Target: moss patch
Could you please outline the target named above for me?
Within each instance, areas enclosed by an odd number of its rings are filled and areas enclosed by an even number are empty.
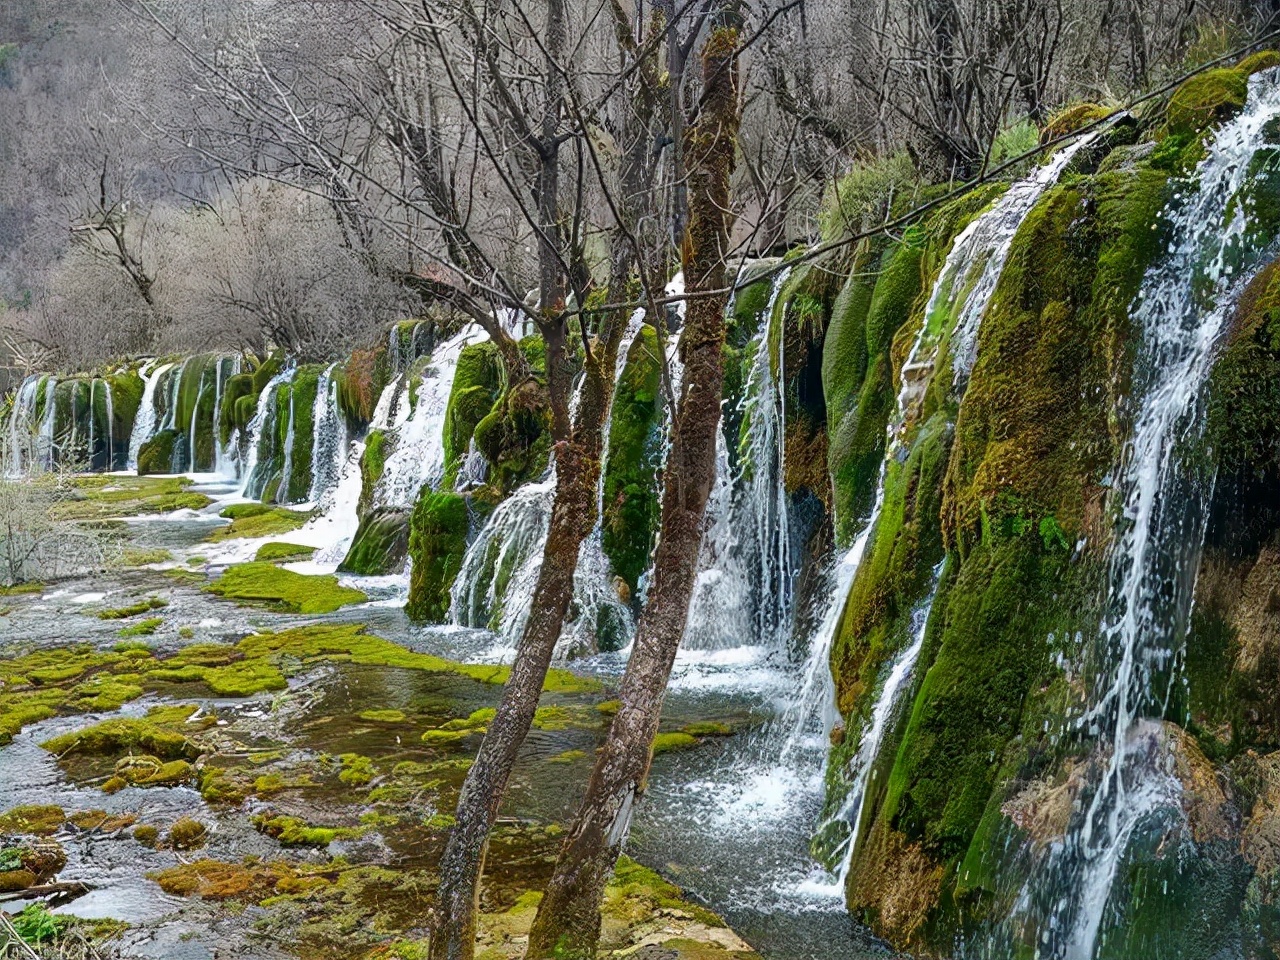
[[[313,614],[328,613],[350,604],[366,602],[368,596],[356,589],[341,586],[335,576],[298,574],[268,563],[255,562],[233,565],[205,589],[209,592],[228,599],[264,605],[294,613]]]
[[[409,553],[413,561],[406,614],[414,620],[441,623],[447,621],[451,603],[451,591],[465,556],[470,525],[470,511],[467,499],[454,493],[428,491],[419,496],[409,523]]]
[[[277,536],[289,533],[302,527],[312,514],[261,504],[243,504],[225,508],[220,515],[232,520],[231,525],[216,529],[205,538],[212,543],[233,539],[252,539]]]

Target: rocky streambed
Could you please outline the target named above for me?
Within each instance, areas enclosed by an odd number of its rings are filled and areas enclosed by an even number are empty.
[[[336,578],[309,564],[305,547],[288,548],[290,517],[227,507],[235,497],[216,483],[92,479],[75,507],[87,517],[112,519],[124,545],[117,567],[94,577],[7,593],[0,601],[0,895],[29,940],[86,935],[127,957],[423,957],[434,906],[435,872],[460,786],[501,691],[504,652],[485,631],[415,626],[404,617],[402,578]],[[603,949],[606,955],[657,949],[663,957],[827,956],[832,936],[847,957],[882,954],[851,927],[838,899],[805,890],[807,818],[817,812],[819,781],[769,807],[749,772],[774,708],[778,673],[748,648],[681,661],[660,735],[650,802],[636,828],[636,841],[608,894]],[[552,671],[491,848],[483,891],[482,952],[489,959],[519,956],[539,895],[613,709],[611,689],[624,661],[615,653]]]

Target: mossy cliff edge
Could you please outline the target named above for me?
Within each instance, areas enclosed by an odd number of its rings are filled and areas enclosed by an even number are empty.
[[[1115,129],[1043,195],[1020,225],[979,334],[977,360],[961,400],[936,385],[952,383],[945,341],[933,384],[905,428],[903,457],[887,465],[884,511],[849,595],[831,656],[843,726],[832,753],[829,810],[837,810],[848,787],[843,778],[891,664],[910,642],[935,591],[916,667],[871,773],[845,895],[852,911],[893,943],[927,955],[949,956],[958,940],[991,938],[1067,826],[1095,758],[1093,742],[1076,727],[1086,701],[1085,655],[1100,626],[1116,513],[1112,479],[1133,423],[1132,382],[1138,339],[1129,317],[1144,274],[1171,242],[1163,210],[1202,156],[1212,128],[1242,108],[1251,64],[1200,76],[1173,95],[1167,108]],[[1277,744],[1273,703],[1280,692],[1280,622],[1271,625],[1265,597],[1277,575],[1274,446],[1280,439],[1280,286],[1271,267],[1250,286],[1210,380],[1207,440],[1182,456],[1217,466],[1219,477],[1179,692],[1168,707],[1162,741],[1186,792],[1191,828],[1180,868],[1154,850],[1136,850],[1115,880],[1108,957],[1176,946],[1186,956],[1211,956],[1216,934],[1241,945],[1246,956],[1266,956],[1277,865],[1251,840],[1277,816],[1265,773]],[[879,409],[893,401],[909,336],[919,329],[920,297],[931,280],[900,243],[875,242],[857,248],[852,276],[835,301],[830,326],[824,367],[838,531],[846,542],[869,508],[884,443],[883,428],[862,430],[868,381],[876,364],[870,341],[854,335],[882,305],[896,299]],[[1262,158],[1244,197],[1252,246],[1263,250],[1275,236],[1274,185]],[[999,929],[1008,956],[1033,956],[1037,943]],[[1219,894],[1192,912],[1174,907],[1198,885]],[[830,852],[841,839],[838,831],[817,837],[815,852]]]

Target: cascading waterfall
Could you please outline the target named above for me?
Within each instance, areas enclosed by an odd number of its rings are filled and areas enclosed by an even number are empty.
[[[926,304],[922,325],[902,369],[902,382],[888,427],[887,443],[872,509],[863,531],[838,565],[831,599],[838,609],[827,611],[805,666],[805,680],[798,701],[788,713],[790,729],[783,749],[795,749],[805,729],[821,714],[825,728],[836,715],[828,697],[834,692],[829,669],[830,653],[852,582],[884,506],[886,465],[900,457],[907,450],[904,433],[928,387],[947,331],[939,328],[947,315],[956,318],[950,340],[956,391],[962,391],[975,354],[979,327],[1006,261],[1017,229],[1041,195],[1054,183],[1077,153],[1104,133],[1100,129],[1059,150],[1050,161],[1013,185],[985,212],[977,217],[955,237]]]
[[[172,363],[156,365],[156,361],[149,361],[141,370],[140,375],[144,385],[143,393],[131,433],[128,457],[126,465],[129,470],[136,472],[140,448],[155,434],[158,416],[156,401],[157,390],[163,378],[173,366]]]
[[[698,785],[698,797],[714,790],[724,830],[755,835],[767,848],[776,841],[763,836],[811,834],[823,789],[831,726],[838,720],[829,659],[856,574],[871,545],[884,503],[888,467],[907,450],[906,426],[912,422],[917,398],[923,394],[947,337],[946,318],[971,325],[956,338],[962,347],[971,338],[976,343],[978,328],[1006,258],[1012,238],[1025,214],[1092,136],[1056,153],[1050,162],[1013,187],[955,238],[926,307],[924,320],[904,366],[904,378],[887,428],[886,447],[871,511],[851,546],[827,573],[827,598],[798,677],[785,688],[778,718],[762,732],[749,756],[723,773],[715,783]],[[859,776],[868,776],[916,677],[917,642],[926,631],[933,602],[930,597],[916,610],[912,638],[890,667],[866,725],[853,769],[844,772],[853,785],[846,803],[846,819],[860,816],[866,781],[858,789]],[[789,852],[766,892],[754,888],[741,891],[744,897],[757,899],[762,910],[779,901],[835,908],[843,891],[839,883],[858,840],[850,830],[847,843],[839,851],[839,874],[816,874],[800,853]],[[763,495],[758,501],[776,512],[776,505]],[[786,556],[775,550],[764,554],[774,558]],[[763,430],[753,422],[748,430]],[[774,476],[781,479],[782,463]],[[955,389],[963,390],[964,376]]]
[[[36,400],[41,377],[36,373],[25,378],[17,393],[9,421],[9,470],[12,476],[22,476],[27,458],[34,461],[39,452],[32,449]]]
[[[291,390],[289,394],[289,415],[284,443],[284,454],[283,465],[275,499],[277,503],[290,503],[290,491],[292,482],[293,462],[293,451],[296,438],[296,400],[295,393]]]
[[[313,476],[308,498],[313,503],[321,503],[329,492],[338,484],[346,454],[349,440],[346,422],[338,405],[338,382],[331,377],[336,364],[330,364],[319,378],[313,410]]]
[[[1211,484],[1195,478],[1193,465],[1181,463],[1178,447],[1201,436],[1204,388],[1218,341],[1255,252],[1247,250],[1246,212],[1233,201],[1249,178],[1250,161],[1264,139],[1264,127],[1280,114],[1280,78],[1274,70],[1252,77],[1245,111],[1218,130],[1190,185],[1165,208],[1175,238],[1163,260],[1149,269],[1130,314],[1143,335],[1135,395],[1143,397],[1126,455],[1121,484],[1124,527],[1112,556],[1111,589],[1097,652],[1102,668],[1093,688],[1093,706],[1080,724],[1099,731],[1103,773],[1059,852],[1043,902],[1051,904],[1040,935],[1042,956],[1093,960],[1114,882],[1134,831],[1161,814],[1181,821],[1180,786],[1163,761],[1160,720],[1174,674],[1170,669],[1184,641]]]
[[[497,507],[474,542],[469,546],[452,592],[451,610],[455,623],[463,626],[490,627],[509,645],[514,645],[523,631],[542,558],[555,494],[555,473],[553,468],[541,480],[521,486]]]
[[[240,495],[249,499],[259,499],[270,478],[270,470],[275,451],[275,395],[280,386],[292,378],[295,369],[291,366],[279,373],[268,382],[259,396],[255,415],[248,425],[247,434],[248,453],[240,491]],[[268,456],[263,460],[262,449],[265,445]]]
[[[912,642],[892,664],[848,772],[850,786],[844,805],[835,818],[849,824],[850,832],[833,853],[839,860],[834,891],[839,896],[846,887],[859,836],[869,786],[885,735],[911,680],[924,640],[942,572],[942,563],[934,570],[932,587],[927,597],[913,613],[911,625]]]
[[[785,489],[785,399],[780,379],[773,375],[770,343],[774,336],[778,299],[790,273],[785,269],[774,276],[769,299],[759,318],[760,329],[754,341],[754,358],[743,403],[749,430],[741,474],[735,484],[723,430],[717,440],[717,480],[707,507],[708,522],[684,640],[687,649],[716,650],[742,645],[745,636],[754,636],[760,645],[776,649],[786,647],[794,620],[794,586],[798,571],[792,557],[788,496]],[[780,345],[779,367],[786,361]]]
[[[214,459],[214,472],[224,477],[234,477],[237,470],[235,451],[238,445],[238,428],[233,430],[226,443],[222,442],[221,421],[221,413],[226,383],[232,377],[240,374],[242,367],[241,356],[219,358],[213,414]],[[223,363],[227,365],[228,371],[223,375]]]
[[[457,335],[439,346],[432,355],[430,365],[418,382],[413,404],[409,404],[410,376],[405,376],[404,397],[398,412],[398,432],[393,451],[387,459],[375,495],[378,505],[404,509],[411,508],[424,484],[437,485],[445,470],[443,439],[444,420],[460,354],[467,343],[484,336],[477,326],[469,325]]]
[[[187,366],[191,358],[184,358],[167,380],[167,390],[165,396],[164,415],[159,428],[159,432],[176,430],[176,422],[180,389]]]
[[[359,503],[363,487],[361,464],[366,442],[361,438],[349,444],[344,457],[338,464],[338,471],[335,482],[317,499],[318,513],[304,527],[295,541],[315,545],[319,548],[313,558],[317,562],[327,565],[336,565],[344,559],[359,528]],[[398,389],[397,381],[392,381],[382,390],[367,432],[381,431],[388,428]]]
[[[112,384],[110,380],[104,380],[105,395],[104,400],[107,434],[106,438],[107,452],[106,470],[112,471],[116,470],[114,443],[114,413]]]
[[[614,378],[615,389],[611,393],[603,419],[604,427],[600,462],[602,466],[597,485],[597,519],[592,532],[582,543],[574,576],[574,592],[577,617],[564,624],[558,652],[560,656],[593,651],[598,643],[603,619],[607,618],[619,641],[629,642],[634,633],[634,619],[630,609],[619,597],[613,581],[613,571],[603,547],[603,535],[605,475],[609,457],[612,419],[617,386],[621,381],[631,350],[645,323],[645,310],[637,309],[630,316],[621,338],[615,363]],[[520,602],[527,607],[532,601],[531,595],[526,602],[522,597]]]
[[[43,417],[39,434],[37,454],[41,459],[47,469],[52,469],[55,463],[56,446],[54,437],[56,414],[56,403],[55,390],[57,381],[52,377],[48,377],[46,381]]]

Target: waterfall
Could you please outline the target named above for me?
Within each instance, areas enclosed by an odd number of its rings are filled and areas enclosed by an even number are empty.
[[[96,439],[96,427],[94,405],[97,380],[92,378],[89,383],[88,422],[88,439],[86,463],[86,469],[92,470]]]
[[[198,415],[202,396],[207,388],[204,382],[209,368],[205,367],[201,370],[196,386],[195,401],[192,406],[191,418],[187,428],[188,454],[187,467],[190,472],[196,472],[198,468],[197,455],[197,443]],[[215,361],[214,373],[215,389],[218,373],[219,361]]]
[[[597,484],[597,518],[591,534],[581,544],[574,576],[574,596],[577,615],[563,625],[556,656],[566,657],[581,653],[594,652],[597,647],[602,617],[611,619],[621,642],[629,643],[634,634],[635,626],[631,610],[620,598],[614,582],[613,569],[603,549],[604,493],[611,439],[614,402],[631,350],[645,323],[645,310],[637,309],[631,314],[621,337],[615,362],[614,387],[605,410],[600,462],[602,467]],[[522,597],[519,602],[526,607],[531,603],[531,595],[526,602]]]
[[[1152,815],[1164,809],[1180,817],[1180,787],[1162,760],[1160,720],[1173,678],[1168,670],[1184,642],[1209,493],[1181,463],[1179,448],[1201,435],[1203,394],[1218,342],[1242,282],[1240,261],[1246,258],[1246,212],[1232,200],[1248,180],[1250,161],[1264,138],[1264,127],[1280,114],[1280,79],[1274,70],[1252,77],[1245,111],[1220,128],[1187,188],[1177,194],[1166,209],[1175,238],[1163,260],[1149,268],[1130,314],[1142,334],[1135,395],[1143,398],[1126,452],[1119,490],[1124,503],[1122,532],[1112,554],[1109,598],[1096,653],[1103,667],[1092,689],[1092,707],[1081,724],[1100,731],[1104,770],[1082,815],[1077,816],[1061,852],[1068,891],[1054,890],[1042,955],[1087,960],[1093,958],[1111,889],[1131,835]]]
[[[9,471],[12,476],[21,476],[24,471],[24,456],[34,461],[36,451],[32,449],[35,407],[40,377],[37,373],[25,378],[16,395],[10,416],[9,427]]]
[[[164,375],[173,367],[173,363],[161,364],[155,367],[156,361],[149,361],[142,369],[140,374],[144,387],[142,396],[132,429],[126,466],[128,470],[137,471],[139,449],[155,434],[157,421],[156,391]]]
[[[834,891],[841,895],[846,887],[858,841],[869,786],[885,735],[911,680],[925,637],[943,566],[941,562],[934,571],[932,587],[927,597],[912,613],[911,629],[912,643],[894,661],[873,709],[869,724],[863,732],[849,771],[850,788],[843,806],[835,819],[849,823],[850,832],[833,853],[841,859]]]
[[[56,412],[56,400],[55,391],[57,380],[51,376],[46,378],[44,409],[38,444],[38,453],[48,469],[52,469],[55,464],[56,445],[54,436]]]
[[[909,448],[905,433],[930,382],[946,330],[937,327],[946,314],[956,318],[950,344],[957,378],[955,390],[962,393],[976,348],[979,327],[996,286],[1019,225],[1041,195],[1051,186],[1076,154],[1103,133],[1100,129],[1059,150],[1050,161],[1013,185],[986,211],[975,218],[953,241],[927,301],[921,326],[902,369],[901,385],[888,426],[886,447],[871,513],[855,543],[840,562],[833,580],[832,607],[828,607],[806,662],[801,695],[786,716],[790,729],[783,750],[794,750],[817,715],[824,714],[827,726],[836,714],[828,698],[819,706],[819,698],[834,692],[829,665],[830,654],[852,583],[884,506],[886,465],[906,455]]]
[[[116,469],[114,449],[114,423],[113,392],[110,380],[104,380],[105,394],[105,404],[107,453],[106,470],[110,472]]]
[[[497,507],[474,542],[469,546],[453,588],[451,609],[454,622],[460,625],[492,628],[509,645],[514,646],[523,632],[542,559],[555,493],[555,472],[553,467],[541,480],[521,486]]]
[[[248,453],[240,491],[241,496],[251,499],[259,499],[270,477],[270,471],[275,452],[275,395],[280,385],[291,380],[295,369],[290,365],[271,379],[263,389],[259,397],[255,415],[248,425]],[[269,456],[263,462],[260,449],[265,443]]]
[[[778,317],[777,301],[790,273],[786,269],[774,276],[769,298],[759,317],[760,328],[754,340],[753,362],[743,402],[748,431],[740,477],[734,482],[723,429],[717,439],[717,479],[707,506],[707,532],[704,538],[685,636],[686,648],[708,650],[740,646],[748,635],[769,648],[785,648],[794,622],[794,587],[798,571],[792,555],[788,496],[785,489],[785,390],[782,377],[774,377],[770,342],[777,331],[780,344],[785,341],[784,317]],[[780,371],[786,358],[780,345],[778,361]]]
[[[320,547],[312,560],[328,565],[337,565],[344,559],[359,528],[359,502],[363,487],[361,464],[366,442],[362,439],[350,443],[343,456],[341,447],[334,451],[337,472],[336,479],[317,500],[318,514],[308,521],[293,542],[305,542]],[[369,432],[387,429],[398,388],[393,380],[381,393],[368,428]],[[345,421],[342,428],[345,433]]]
[[[164,411],[164,416],[160,424],[159,432],[176,430],[176,421],[181,383],[190,358],[185,358],[178,366],[175,372],[168,377],[166,385],[167,389],[165,396],[166,404]]]
[[[295,392],[290,389],[289,398],[289,415],[284,443],[284,454],[283,465],[280,478],[275,497],[275,501],[282,504],[289,503],[293,466],[293,450],[296,437],[296,413]]]
[[[241,373],[241,357],[237,356],[220,358],[218,362],[218,369],[215,379],[215,399],[213,413],[214,463],[214,472],[222,476],[233,477],[237,471],[235,451],[236,445],[236,430],[231,431],[227,443],[223,443],[221,433],[221,414],[226,383],[232,377]],[[221,368],[225,361],[229,367],[229,372],[224,375]]]
[[[331,377],[336,364],[330,364],[320,376],[313,408],[313,478],[308,498],[311,502],[319,504],[338,483],[346,453],[348,442],[346,422],[338,405],[338,382]]]
[[[439,346],[432,355],[431,363],[418,382],[411,410],[409,401],[411,374],[404,377],[404,398],[397,410],[398,433],[393,451],[388,457],[375,494],[377,505],[409,509],[425,484],[437,485],[445,470],[443,440],[444,421],[460,354],[467,343],[484,335],[475,325],[468,325],[457,335]]]

